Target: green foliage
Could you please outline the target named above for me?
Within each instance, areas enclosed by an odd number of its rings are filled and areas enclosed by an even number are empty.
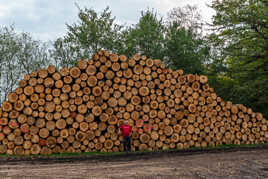
[[[209,48],[206,44],[206,41],[190,30],[185,29],[180,27],[180,25],[174,22],[169,25],[167,29],[166,40],[166,52],[165,52],[167,57],[165,61],[171,68],[176,69],[183,69],[187,73],[199,74],[204,73],[205,69],[205,64],[209,57]]]
[[[165,60],[170,67],[174,69],[183,69],[187,73],[200,74],[204,74],[206,70],[206,65],[210,57],[210,49],[205,38],[202,34],[203,28],[203,23],[202,18],[196,6],[187,5],[181,8],[179,7],[172,9],[168,14],[168,18],[166,38],[166,52],[167,57]]]
[[[22,79],[25,73],[29,73],[45,66],[48,64],[49,58],[47,51],[47,46],[39,41],[34,41],[29,34],[25,33],[16,33],[13,27],[0,27],[0,88],[1,92],[0,97],[0,102],[6,99],[8,93],[15,89],[16,85],[17,87],[18,80]]]
[[[55,66],[58,68],[63,67],[63,66],[70,67],[74,65],[77,61],[77,59],[81,58],[81,56],[79,54],[80,50],[77,49],[72,47],[71,43],[65,43],[64,40],[65,39],[59,38],[58,39],[54,41],[53,45],[54,49],[53,47],[50,51],[50,56],[53,61]]]
[[[211,7],[216,10],[216,14],[213,18],[213,24],[214,32],[209,36],[215,51],[215,63],[211,65],[211,70],[218,71],[218,74],[223,74],[234,81],[235,81],[232,90],[226,91],[224,97],[229,97],[231,92],[233,101],[237,103],[242,103],[252,108],[256,111],[262,112],[268,117],[268,85],[267,81],[268,77],[268,0],[239,0],[233,1],[222,0],[220,1],[213,1],[213,5]],[[216,70],[215,67],[221,67]]]
[[[141,12],[141,16],[138,23],[133,27],[128,28],[128,31],[126,32],[125,45],[126,49],[125,53],[130,56],[135,54],[136,53],[144,54],[145,55],[151,58],[158,58],[162,59],[163,58],[165,54],[164,43],[165,43],[164,34],[166,30],[164,23],[162,18],[158,19],[157,17],[157,13],[153,11],[147,10],[148,11],[143,11]]]
[[[225,0],[220,2],[215,0],[212,6],[217,12],[216,16],[214,16],[213,21],[216,33],[212,34],[211,38],[216,46],[220,49],[222,58],[230,63],[230,67],[234,69],[234,70],[238,70],[239,65],[239,71],[246,70],[254,70],[260,68],[265,65],[268,65],[267,59],[268,53],[267,49],[268,47],[268,6],[267,1],[263,0],[249,0],[227,1]]]
[[[232,79],[229,78],[225,76],[217,75],[211,75],[210,73],[209,78],[210,76],[209,81],[210,86],[214,86],[213,87],[217,95],[221,97],[224,97],[226,100],[231,101],[235,103],[237,103],[235,98],[234,91],[234,86],[237,85],[237,82]]]
[[[191,6],[187,6],[186,9],[180,8],[180,17],[172,18],[167,23],[153,10],[142,11],[138,23],[132,26],[120,26],[115,23],[115,18],[112,18],[111,12],[108,7],[106,8],[99,14],[92,9],[79,9],[79,22],[72,25],[67,25],[68,29],[67,35],[62,39],[58,39],[54,44],[54,50],[51,56],[56,60],[58,65],[60,66],[64,64],[68,66],[74,64],[74,59],[89,58],[92,54],[100,49],[105,49],[115,53],[123,53],[130,57],[137,53],[156,59],[164,59],[167,64],[174,68],[181,68],[190,73],[200,73],[204,71],[204,63],[209,54],[209,49],[206,45],[205,41],[198,32],[200,27],[196,25],[198,21],[196,18],[192,19],[187,18],[196,12],[196,8],[191,8]],[[181,17],[180,22],[188,20],[188,21],[194,21],[188,23],[193,25],[187,28],[181,23],[177,23]],[[177,9],[173,11],[173,16],[176,12]]]
[[[79,22],[72,25],[67,24],[68,32],[64,38],[64,42],[67,43],[67,48],[76,53],[76,56],[80,58],[87,58],[91,56],[95,52],[101,49],[112,50],[120,49],[121,45],[120,40],[121,36],[120,32],[123,27],[115,23],[115,18],[111,16],[111,12],[108,7],[99,14],[92,9],[85,8],[81,10],[79,7],[79,12],[78,16],[79,18]]]

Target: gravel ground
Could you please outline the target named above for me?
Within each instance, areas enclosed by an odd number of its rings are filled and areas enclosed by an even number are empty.
[[[268,149],[259,149],[257,150],[222,152],[186,154],[176,153],[163,153],[135,155],[130,154],[128,155],[110,156],[88,157],[67,158],[63,160],[41,159],[37,159],[31,160],[27,159],[15,160],[6,160],[3,156],[0,160],[0,179],[5,178],[28,178],[36,179],[41,178],[71,178],[75,179],[84,178],[110,178],[135,179],[146,178],[153,179],[162,178],[166,179],[181,178],[198,179],[202,178],[215,179],[219,178],[223,179],[234,178],[256,179],[259,178],[263,179],[268,178]]]

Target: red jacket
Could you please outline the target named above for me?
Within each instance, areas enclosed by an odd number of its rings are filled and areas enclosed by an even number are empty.
[[[121,130],[123,136],[125,137],[129,137],[131,133],[132,129],[132,127],[128,125],[123,124],[123,125],[120,126],[120,130]]]

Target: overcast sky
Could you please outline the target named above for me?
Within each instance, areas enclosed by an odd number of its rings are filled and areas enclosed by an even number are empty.
[[[53,40],[58,37],[63,36],[66,32],[66,23],[71,24],[78,21],[77,15],[78,11],[75,5],[76,2],[81,7],[92,8],[98,12],[101,12],[105,7],[109,6],[113,15],[119,23],[135,24],[138,20],[140,16],[140,12],[149,8],[153,8],[163,16],[165,16],[169,10],[175,7],[182,7],[188,4],[193,5],[197,5],[203,17],[206,21],[210,21],[214,11],[206,6],[206,4],[211,4],[211,0],[0,0],[0,26],[6,26],[13,25],[17,31],[29,32],[35,39],[39,39],[44,41]]]

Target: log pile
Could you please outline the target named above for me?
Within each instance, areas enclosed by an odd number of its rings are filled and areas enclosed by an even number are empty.
[[[117,134],[118,128],[126,119],[133,126],[132,143],[132,150],[153,150],[186,149],[190,147],[211,147],[223,144],[255,144],[268,142],[267,121],[260,113],[256,113],[241,104],[233,104],[229,101],[223,101],[208,84],[208,79],[205,75],[184,74],[183,70],[175,70],[167,69],[159,59],[154,60],[137,54],[128,59],[125,55],[110,54],[106,51],[100,51],[87,60],[79,60],[77,65],[69,69],[64,67],[58,71],[52,64],[47,68],[25,75],[23,80],[19,81],[19,87],[8,95],[8,100],[3,103],[0,109],[0,153],[21,155],[58,153],[69,152],[87,152],[91,151],[112,152],[122,151],[122,137]]]

